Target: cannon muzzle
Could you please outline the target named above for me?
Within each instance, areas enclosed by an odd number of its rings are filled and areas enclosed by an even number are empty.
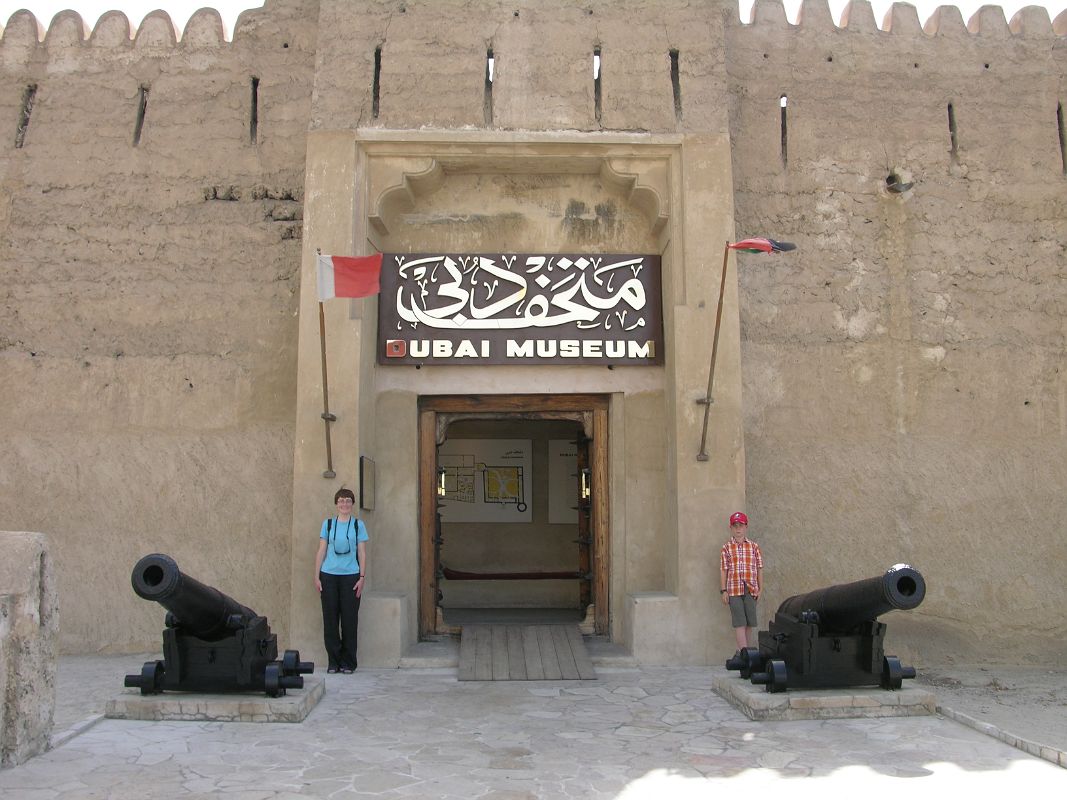
[[[171,613],[168,617],[168,627],[179,627],[204,641],[220,641],[258,616],[255,612],[214,588],[206,585],[182,573],[173,559],[166,555],[157,553],[143,556],[133,568],[131,579],[134,592],[141,598],[159,603]]]
[[[846,584],[837,585],[788,598],[779,606],[778,613],[798,619],[814,611],[822,631],[844,633],[891,610],[910,610],[920,605],[924,598],[926,589],[924,578],[916,569],[904,564],[898,564],[889,568],[883,575]]]

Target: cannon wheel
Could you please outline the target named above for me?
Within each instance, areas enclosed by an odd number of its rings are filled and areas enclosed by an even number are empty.
[[[275,698],[286,694],[286,690],[282,685],[282,662],[274,661],[267,664],[264,671],[264,687],[267,695]]]
[[[140,678],[140,690],[142,695],[148,695],[160,693],[162,691],[161,687],[164,670],[164,662],[156,660],[143,663]]]
[[[787,688],[787,670],[785,662],[781,660],[771,660],[767,662],[766,671],[768,678],[765,688],[767,692],[776,693],[784,692]]]
[[[904,670],[899,659],[894,656],[884,656],[883,661],[881,680],[881,685],[883,689],[890,690],[896,690],[902,688],[902,680],[904,676]]]
[[[287,650],[283,652],[282,665],[283,674],[292,675],[296,675],[299,671],[299,651],[291,650]]]
[[[749,679],[752,672],[761,670],[763,665],[763,657],[757,648],[746,648],[741,651],[741,660],[742,666],[740,672],[741,679]]]

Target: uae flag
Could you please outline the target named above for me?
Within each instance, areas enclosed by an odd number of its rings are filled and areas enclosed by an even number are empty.
[[[790,242],[781,241],[765,238],[750,238],[726,245],[730,249],[744,252],[759,253],[775,253],[791,251],[796,249],[796,245]]]
[[[320,303],[332,298],[359,298],[377,294],[380,290],[380,273],[383,254],[378,253],[370,256],[354,257],[319,255],[317,261],[318,295]]]

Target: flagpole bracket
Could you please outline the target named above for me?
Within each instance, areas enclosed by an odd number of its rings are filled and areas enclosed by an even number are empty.
[[[702,452],[695,457],[698,462],[705,462],[709,461],[710,456],[706,453]]]
[[[323,478],[328,479],[332,479],[336,477],[335,471],[328,469],[322,473]]]
[[[702,397],[695,400],[696,404],[701,405],[710,405],[714,404],[714,398],[708,397]]]
[[[337,416],[330,412],[324,412],[320,415],[323,420],[330,422],[337,421]]]

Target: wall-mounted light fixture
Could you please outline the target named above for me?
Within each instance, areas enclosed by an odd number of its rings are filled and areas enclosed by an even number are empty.
[[[446,470],[442,467],[437,468],[437,494],[440,498],[446,496]]]
[[[581,500],[589,500],[591,493],[591,470],[588,468],[583,468],[580,472],[580,482]]]

